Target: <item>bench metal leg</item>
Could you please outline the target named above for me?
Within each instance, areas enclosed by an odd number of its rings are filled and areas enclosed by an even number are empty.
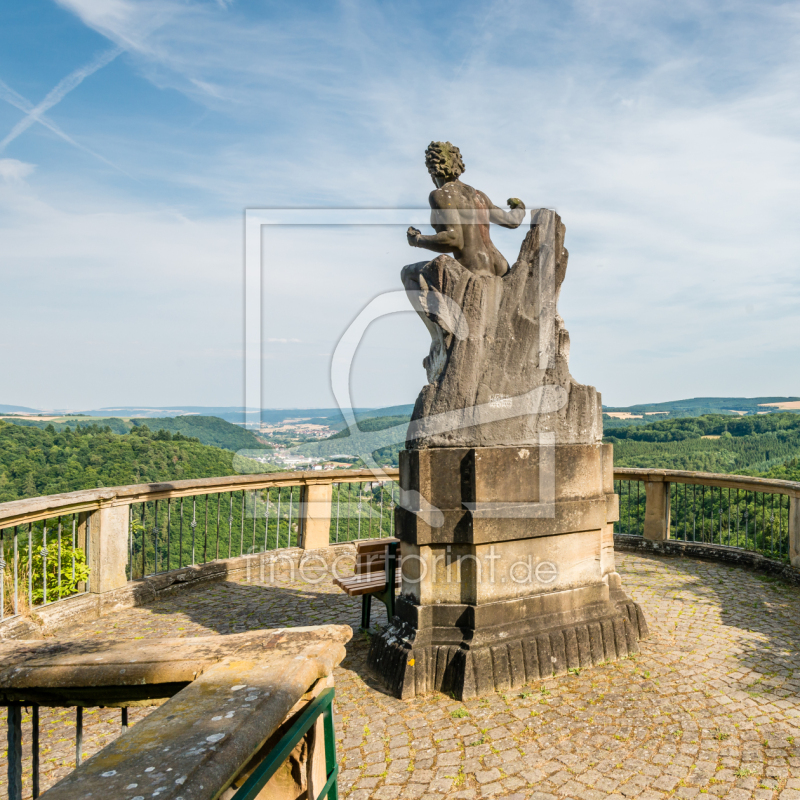
[[[370,629],[371,613],[371,604],[372,594],[366,594],[362,596],[362,613],[361,630],[366,631]]]
[[[395,614],[395,602],[397,558],[397,543],[392,543],[387,548],[387,553],[385,563],[387,581],[384,590],[380,592],[375,592],[373,595],[385,605],[387,613],[387,618],[390,624]]]

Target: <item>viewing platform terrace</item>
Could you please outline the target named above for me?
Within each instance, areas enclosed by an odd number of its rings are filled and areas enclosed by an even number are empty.
[[[369,635],[355,633],[334,673],[339,796],[356,800],[397,798],[800,798],[800,574],[791,564],[796,553],[798,485],[736,476],[618,470],[621,505],[616,564],[629,594],[644,610],[652,636],[639,644],[639,654],[462,703],[438,693],[404,702],[387,695],[366,669]],[[17,615],[6,589],[4,635],[46,635],[55,641],[119,641],[225,635],[272,628],[345,623],[357,631],[360,620],[359,598],[349,598],[336,588],[328,571],[333,556],[353,551],[350,540],[391,534],[391,505],[397,498],[390,485],[356,473],[321,476],[318,473],[211,480],[205,487],[177,485],[134,491],[96,490],[109,496],[19,501],[32,504],[25,520],[19,504],[6,504],[0,510],[14,524],[3,530],[8,575],[10,543],[17,545]],[[72,597],[22,608],[29,587],[20,578],[28,532],[33,542],[44,521],[72,537],[71,514],[75,514],[75,543],[88,541],[90,578]],[[39,775],[42,792],[75,769],[75,708],[39,708]],[[119,708],[86,708],[83,716],[82,756],[85,760],[121,735]],[[183,497],[213,497],[203,522],[183,529],[194,532],[195,560],[188,562],[189,544],[181,542],[182,562],[172,536],[180,535],[173,515],[164,525],[164,500],[172,499],[169,516]],[[30,708],[22,713],[23,797],[32,797]],[[242,516],[226,514],[223,499],[237,509],[220,481],[252,481],[249,488],[239,487]],[[255,521],[261,553],[230,549],[236,522],[241,542]],[[103,543],[92,544],[92,537],[115,534],[125,545],[101,556]],[[246,515],[246,492],[268,492],[252,519]],[[317,557],[303,580],[292,567],[304,554]],[[105,502],[129,525],[117,527],[100,517]],[[130,707],[127,722],[135,727],[153,708]],[[120,585],[96,591],[104,577],[116,574]],[[196,564],[202,548],[220,558]],[[121,579],[110,552],[124,556]],[[373,614],[373,623],[386,624],[382,605]],[[198,531],[208,521],[212,537],[200,538]],[[287,516],[287,491],[297,491]]]

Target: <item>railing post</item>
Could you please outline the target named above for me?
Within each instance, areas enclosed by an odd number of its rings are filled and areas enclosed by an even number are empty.
[[[90,571],[89,582],[89,591],[93,593],[102,593],[123,587],[127,584],[126,567],[128,561],[129,509],[128,505],[112,505],[108,504],[88,515],[87,519],[89,539],[88,558]]]
[[[315,483],[301,487],[301,509],[300,514],[301,534],[301,547],[306,550],[323,548],[329,546],[329,536],[331,520],[332,488],[332,482],[326,483]]]
[[[794,496],[790,496],[789,519],[788,528],[790,555],[790,562],[793,567],[800,567],[800,497]]]
[[[79,512],[78,517],[76,531],[76,548],[82,550],[87,560],[87,565],[91,571],[90,556],[87,533],[87,524],[90,528],[89,518],[91,517],[91,512]],[[88,591],[87,582],[78,582],[77,587],[77,591],[81,593]]]
[[[20,703],[10,703],[7,709],[7,718],[8,732],[7,739],[8,745],[7,749],[8,769],[7,773],[8,783],[8,800],[22,800],[22,740],[21,707]]]
[[[663,541],[669,538],[670,520],[670,484],[662,479],[649,479],[645,481],[646,502],[644,528],[643,534],[645,539],[656,541]]]

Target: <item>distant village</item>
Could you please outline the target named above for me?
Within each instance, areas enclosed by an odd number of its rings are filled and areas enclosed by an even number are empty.
[[[330,427],[326,425],[309,423],[302,419],[287,419],[276,425],[272,425],[265,423],[261,423],[260,428],[260,435],[270,437],[283,434],[293,438],[295,437],[305,439],[309,438],[320,439],[325,439],[336,433],[336,429]]]
[[[315,424],[302,419],[287,419],[276,425],[261,423],[259,431],[260,436],[271,440],[272,451],[269,455],[256,458],[260,462],[297,470],[313,470],[318,471],[350,468],[357,459],[347,454],[319,457],[302,455],[292,452],[291,448],[295,445],[312,440],[322,440],[328,438],[337,432],[334,428],[321,424]]]

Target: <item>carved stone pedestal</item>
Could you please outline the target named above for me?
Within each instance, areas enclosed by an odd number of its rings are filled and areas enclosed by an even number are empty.
[[[402,592],[396,603],[397,614],[385,631],[373,637],[368,663],[390,691],[405,700],[430,691],[444,691],[464,700],[493,690],[515,689],[530,681],[637,653],[639,640],[648,634],[642,611],[623,592],[614,564],[612,523],[618,518],[618,498],[613,492],[612,446],[600,444],[548,444],[535,447],[434,448],[401,452],[401,506],[397,510],[397,534],[403,543]]]
[[[452,179],[432,200],[448,210],[455,197],[468,204],[439,223],[437,239],[409,231],[410,242],[442,252],[442,241],[463,241],[464,248],[404,267],[401,277],[411,303],[432,335],[431,351],[423,362],[429,380],[418,395],[401,458],[401,495],[396,528],[403,545],[402,592],[388,629],[373,638],[368,663],[389,689],[403,699],[438,689],[464,699],[495,690],[513,689],[527,682],[629,655],[648,632],[644,617],[624,593],[614,565],[613,523],[618,517],[618,499],[613,490],[612,449],[602,443],[602,410],[599,392],[572,379],[569,367],[570,338],[556,305],[568,265],[564,225],[556,212],[544,208],[531,213],[531,225],[511,270],[496,269],[499,254],[489,246],[489,221],[509,221],[495,209],[485,217],[486,197]],[[445,142],[442,159],[452,148]]]

